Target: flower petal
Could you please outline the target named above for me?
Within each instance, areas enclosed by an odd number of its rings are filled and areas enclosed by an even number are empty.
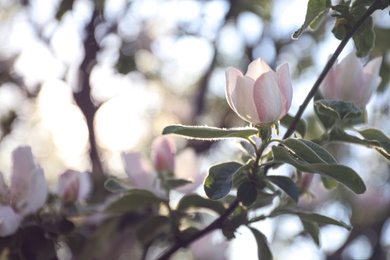
[[[256,80],[263,74],[269,71],[273,71],[270,67],[263,59],[259,58],[253,61],[248,65],[248,69],[245,75],[246,76],[250,77],[254,80]]]
[[[233,94],[236,98],[236,112],[240,117],[246,121],[250,122],[255,123],[259,122],[259,119],[254,102],[253,91],[255,81],[251,78],[247,76],[237,78],[237,83],[235,91]]]
[[[154,140],[152,146],[152,155],[151,155],[154,167],[157,172],[157,173],[162,174],[166,173],[171,174],[174,172],[175,158],[175,152],[176,150],[174,142],[170,138],[164,137],[159,137]]]
[[[174,189],[185,194],[189,194],[202,184],[206,176],[201,174],[199,170],[200,163],[199,165],[199,160],[194,149],[190,148],[186,148],[176,156],[175,175],[177,178],[191,181],[193,182],[179,187]]]
[[[283,104],[283,108],[280,115],[279,115],[278,119],[280,119],[284,117],[288,111],[290,109],[293,95],[291,80],[290,76],[289,67],[287,63],[284,63],[276,69],[276,73],[277,75],[279,88],[282,95]]]
[[[19,227],[23,217],[15,212],[12,208],[11,206],[0,206],[0,237],[5,237],[11,235],[16,232]]]
[[[26,195],[28,196],[19,198],[18,205],[20,215],[27,215],[35,212],[45,204],[47,197],[47,186],[45,177],[43,169],[38,166],[29,174],[29,184],[28,189]]]
[[[364,91],[366,92],[364,94],[355,104],[361,107],[365,107],[371,98],[373,94],[377,89],[381,81],[381,77],[379,77],[379,73],[383,58],[382,57],[378,57],[374,59],[370,61],[369,61],[363,69],[364,74],[368,82]]]
[[[122,157],[124,161],[125,170],[132,184],[136,188],[141,189],[145,189],[155,193],[157,195],[161,196],[165,196],[165,193],[161,186],[156,174],[155,173],[152,166],[143,158],[137,154],[133,153],[122,153]]]
[[[271,71],[262,75],[255,83],[253,93],[254,103],[256,107],[258,114],[259,121],[256,123],[263,123],[268,124],[276,121],[281,113],[282,109],[282,99],[280,91],[277,83]]]
[[[336,74],[337,64],[334,64],[329,71],[322,82],[319,88],[319,90],[321,94],[324,99],[335,99],[336,95],[336,87],[335,89],[336,84],[335,80]]]
[[[225,90],[226,98],[230,107],[231,107],[233,111],[237,112],[236,109],[236,100],[233,94],[236,87],[237,78],[239,77],[243,77],[243,74],[238,70],[234,68],[230,67],[225,71],[226,83],[226,88]]]
[[[79,201],[85,201],[89,196],[92,190],[92,182],[90,173],[86,172],[83,172],[79,173],[79,182],[80,188],[78,198]]]
[[[355,52],[350,52],[337,66],[337,70],[335,79],[336,87],[336,100],[353,101],[360,99],[364,91],[364,87],[367,83],[367,80],[363,72],[363,67],[360,59],[356,57]]]
[[[13,152],[12,156],[13,164],[11,175],[11,187],[13,195],[17,197],[21,196],[25,196],[28,189],[29,181],[28,175],[36,168],[36,165],[30,147],[26,146],[17,147]],[[21,194],[14,194],[19,193]]]

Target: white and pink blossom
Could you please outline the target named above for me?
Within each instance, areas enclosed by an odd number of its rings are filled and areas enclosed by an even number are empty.
[[[245,76],[237,69],[230,67],[226,70],[226,97],[229,104],[233,111],[244,120],[257,125],[262,124],[271,124],[283,118],[287,113],[291,105],[292,99],[292,88],[288,64],[283,64],[276,69],[275,73],[263,59],[259,58],[250,63]]]
[[[349,101],[360,107],[365,107],[381,82],[381,77],[378,76],[382,61],[382,57],[376,58],[370,61],[364,66],[359,58],[356,57],[355,52],[352,52],[344,58],[340,63],[334,64],[326,76],[320,87],[320,92],[324,99],[335,100]]]

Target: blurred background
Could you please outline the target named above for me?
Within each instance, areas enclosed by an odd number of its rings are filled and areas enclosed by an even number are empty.
[[[230,66],[244,71],[251,60],[261,57],[273,68],[287,62],[290,67],[294,91],[293,104],[289,114],[294,115],[331,54],[340,42],[331,34],[335,19],[329,15],[323,25],[315,32],[306,32],[297,40],[291,40],[291,34],[303,24],[308,1],[296,0],[229,0],[224,1],[160,0],[0,0],[0,170],[7,175],[11,169],[11,151],[20,144],[30,145],[37,160],[44,169],[49,182],[54,182],[59,174],[69,167],[79,171],[90,171],[96,180],[110,175],[124,177],[125,173],[120,155],[124,151],[139,152],[148,157],[152,140],[161,134],[164,127],[171,124],[207,125],[226,128],[245,125],[229,107],[225,99],[225,69]],[[264,221],[257,225],[267,236],[276,259],[386,259],[390,259],[390,209],[389,164],[372,150],[341,145],[332,145],[327,147],[338,160],[356,170],[366,182],[368,189],[365,195],[355,196],[343,190],[325,191],[314,178],[311,191],[316,197],[309,200],[301,199],[300,206],[352,224],[354,228],[351,233],[336,227],[321,227],[322,248],[317,248],[308,236],[301,235],[303,228],[298,218],[284,216],[272,221]],[[390,22],[388,9],[374,14],[377,45],[365,61],[378,56],[384,56],[381,72],[382,82],[376,95],[367,107],[369,123],[390,135],[389,108]],[[176,142],[179,149],[192,145],[203,159],[204,171],[213,163],[234,159],[238,150],[234,141],[214,142],[186,141],[177,137]],[[256,259],[256,244],[247,230],[240,229],[229,250],[230,259]],[[310,105],[303,117],[311,130],[308,139],[318,137],[323,130]],[[351,42],[340,56],[344,57],[354,48]]]

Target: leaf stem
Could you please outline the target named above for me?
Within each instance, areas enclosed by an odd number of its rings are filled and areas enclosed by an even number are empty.
[[[366,19],[372,15],[372,13],[379,9],[383,9],[388,6],[381,1],[383,0],[375,0],[372,4],[362,16],[356,23],[356,24],[347,31],[345,36],[328,62],[318,78],[304,101],[301,105],[291,124],[283,137],[283,140],[291,136],[295,129],[302,115],[311,99],[312,99],[318,90],[322,82],[329,71],[348,42],[353,35]]]

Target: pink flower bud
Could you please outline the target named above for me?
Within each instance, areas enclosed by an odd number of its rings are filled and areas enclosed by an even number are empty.
[[[244,76],[241,72],[236,69],[231,67],[226,70],[226,97],[230,107],[244,120],[256,124],[270,124],[283,118],[287,113],[291,105],[292,99],[292,87],[289,72],[288,64],[284,64],[278,67],[275,73],[263,59],[259,58],[249,64],[247,72]]]
[[[71,170],[67,170],[59,176],[58,184],[57,188],[57,192],[59,196],[63,198],[64,202],[68,203],[77,201],[81,201],[86,200],[91,190],[91,182],[89,174],[85,172],[83,173]]]
[[[152,157],[153,165],[158,174],[162,174],[166,173],[171,174],[173,173],[175,165],[175,147],[174,142],[170,139],[162,137],[155,139],[152,145]]]
[[[349,101],[360,107],[365,107],[381,81],[379,76],[379,72],[382,61],[382,57],[375,58],[369,62],[363,67],[361,60],[355,56],[355,52],[352,52],[344,58],[340,63],[334,64],[322,83],[320,87],[320,92],[324,99]]]

